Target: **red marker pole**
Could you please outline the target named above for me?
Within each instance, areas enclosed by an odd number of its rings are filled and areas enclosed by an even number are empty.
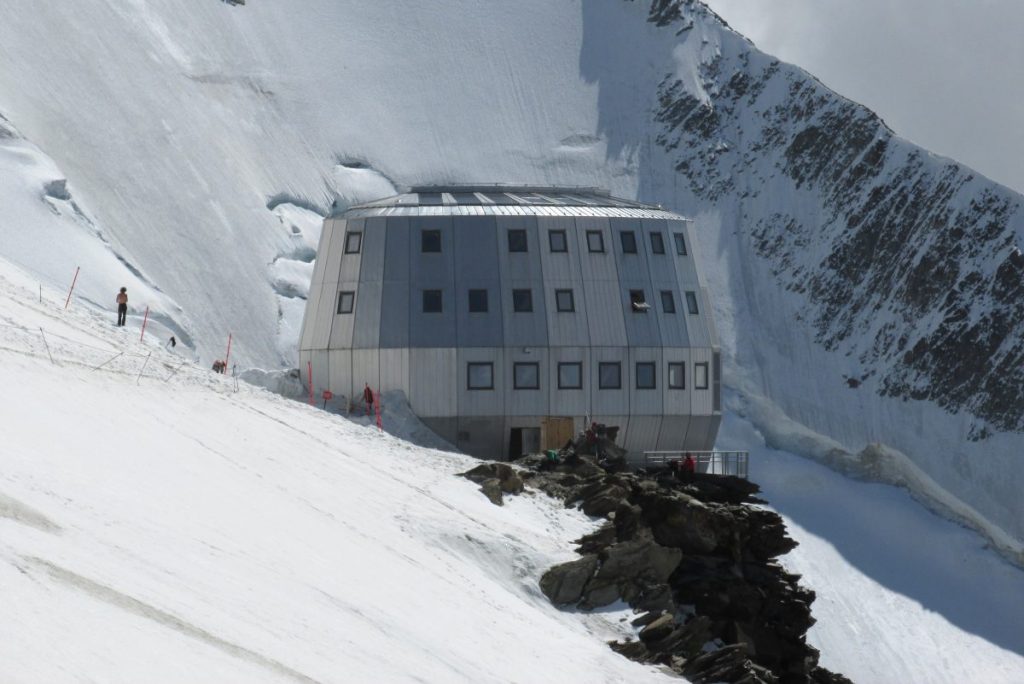
[[[311,361],[307,362],[308,370],[309,394],[309,401],[310,405],[313,405],[314,401],[313,378],[312,377],[312,368]]]
[[[225,370],[228,366],[228,362],[230,355],[232,340],[232,335],[233,334],[229,333],[226,355],[225,356]]]
[[[143,326],[142,324],[142,329],[140,335],[140,342],[143,341],[145,331],[148,320],[148,315],[149,309],[148,304],[145,311]]]
[[[65,306],[65,310],[67,309],[69,304],[72,293],[76,284],[78,275],[79,275],[80,267],[76,267],[76,271],[66,301]]]

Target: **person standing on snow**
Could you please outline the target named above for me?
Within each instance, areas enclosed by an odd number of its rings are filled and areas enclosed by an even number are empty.
[[[117,312],[118,316],[117,321],[117,326],[122,328],[125,324],[128,298],[126,292],[126,287],[121,287],[119,292],[116,297],[116,302],[118,306]]]
[[[366,382],[364,390],[363,396],[366,407],[366,411],[367,415],[371,414],[373,410],[374,400],[374,394],[372,390]]]

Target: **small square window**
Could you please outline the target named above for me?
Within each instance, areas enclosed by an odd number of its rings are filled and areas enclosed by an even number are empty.
[[[513,312],[533,312],[532,301],[532,291],[529,289],[513,289]]]
[[[709,384],[708,369],[708,363],[704,362],[705,363],[696,363],[694,366],[694,380],[695,388],[704,390],[708,389]]]
[[[347,254],[355,254],[360,252],[361,246],[361,241],[362,233],[357,231],[353,232],[349,232],[346,234],[345,247],[344,252]]]
[[[441,252],[441,230],[421,230],[421,251],[424,253],[437,253]]]
[[[340,314],[351,314],[354,309],[354,292],[350,291],[343,291],[339,293],[338,307],[337,312]]]
[[[508,248],[509,252],[527,252],[527,233],[525,229],[510,229],[507,234],[508,238]]]
[[[514,389],[539,389],[539,363],[514,363]]]
[[[599,389],[621,389],[621,365],[617,362],[601,362],[599,365]]]
[[[699,313],[697,300],[695,292],[691,291],[687,291],[685,294],[688,310],[690,314],[697,315]]]
[[[683,233],[675,233],[673,234],[677,254],[681,256],[687,256],[687,252],[685,238]]]
[[[676,308],[675,308],[673,292],[671,291],[661,291],[660,294],[663,312],[668,314],[672,314],[676,313]]]
[[[685,364],[680,362],[681,363],[668,363],[668,383],[669,389],[685,389]]]
[[[442,290],[423,290],[422,309],[424,313],[441,313],[443,310]]]
[[[656,389],[656,364],[652,362],[636,362],[636,389]]]
[[[637,245],[634,231],[620,231],[620,241],[623,254],[637,254]]]
[[[550,251],[555,253],[560,252],[567,252],[567,239],[565,230],[550,230],[548,234]]]
[[[470,390],[490,390],[494,388],[493,377],[493,363],[487,362],[470,362],[467,366],[467,388]]]
[[[556,302],[556,308],[558,312],[575,312],[574,301],[574,294],[572,289],[559,289],[555,290]]]
[[[582,364],[579,362],[563,362],[558,364],[558,389],[582,389]]]
[[[469,312],[488,312],[488,291],[485,289],[470,289],[468,292],[468,302]]]
[[[586,230],[586,236],[589,252],[602,253],[605,251],[603,239],[603,233],[599,230]]]
[[[652,232],[650,235],[651,247],[653,254],[665,254],[665,249],[663,236],[661,232]]]
[[[630,296],[631,307],[634,312],[647,312],[651,306],[646,301],[644,290],[630,290],[629,294]]]

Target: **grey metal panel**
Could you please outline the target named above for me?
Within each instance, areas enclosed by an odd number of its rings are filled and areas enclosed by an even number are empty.
[[[588,323],[590,344],[594,346],[626,346],[628,342],[625,326],[624,314],[619,283],[615,280],[592,280],[584,282],[584,297],[582,298]]]
[[[692,415],[701,415],[706,416],[712,413],[713,392],[711,386],[711,375],[712,353],[711,348],[691,348],[692,365],[689,370],[691,374],[692,398],[691,411]],[[694,369],[698,363],[706,363],[708,367],[708,376],[709,380],[707,389],[698,389],[696,386]]]
[[[380,390],[380,355],[378,349],[355,349],[352,351],[351,370],[352,396],[359,397],[367,383],[374,390]]]
[[[583,283],[579,281],[555,279],[548,278],[543,281],[543,296],[545,300],[548,332],[548,345],[553,346],[586,346],[590,344],[590,337]],[[571,312],[557,311],[556,290],[572,290],[575,310]]]
[[[355,317],[351,341],[351,348],[378,348],[380,344],[381,316],[382,312],[382,284],[379,280],[375,282],[363,282],[358,285],[357,301],[354,313]],[[346,318],[353,318],[349,314]]]
[[[547,318],[543,287],[543,274],[540,257],[536,218],[510,216],[500,218],[497,222],[499,271],[503,285],[502,300],[504,338],[507,346],[544,346],[548,344]],[[524,253],[509,253],[507,241],[507,230],[520,229],[527,231],[528,251]],[[514,312],[512,304],[512,293],[514,289],[531,289],[533,310],[529,312]]]
[[[640,452],[654,449],[657,445],[662,419],[661,415],[651,416],[633,414],[629,418],[628,428],[625,434],[619,441],[621,446],[631,452]]]
[[[403,391],[408,399],[408,391],[410,380],[409,360],[410,356],[409,349],[381,349],[379,353],[380,357],[380,372],[379,389],[383,392],[398,390]]]
[[[647,218],[639,221],[643,232],[638,234],[638,239],[643,238],[644,250],[647,255],[647,270],[652,280],[663,281],[671,281],[676,280],[676,272],[673,258],[674,250],[672,222]],[[655,254],[652,248],[651,233],[660,233],[662,237],[664,250],[664,254]]]
[[[662,419],[661,427],[655,448],[657,450],[683,450],[690,419],[688,415],[673,415],[666,410],[666,414]]]
[[[506,377],[504,360],[504,350],[499,348],[459,348],[457,352],[457,368],[453,375],[456,379],[457,404],[458,416],[504,415],[506,410],[504,389],[506,384]],[[493,364],[493,389],[468,390],[467,370],[469,362]]]
[[[629,399],[629,389],[632,376],[630,371],[628,349],[624,346],[619,347],[592,347],[590,369],[585,368],[584,372],[588,373],[590,390],[590,410],[592,414],[624,415],[630,414]],[[600,362],[619,362],[621,366],[621,375],[622,385],[620,389],[600,389],[598,375]]]
[[[664,396],[661,390],[666,381],[664,375],[664,368],[661,349],[649,347],[631,347],[629,351],[630,391],[630,411],[631,416],[644,415],[661,415],[664,411]],[[641,390],[636,387],[636,363],[654,363],[656,386],[654,390]],[[656,433],[651,440],[652,445],[656,440]]]
[[[421,417],[422,422],[434,432],[455,446],[457,440],[458,426],[458,418],[454,417]]]
[[[409,309],[410,309],[409,338],[409,347],[455,347],[457,343],[454,282],[449,281],[414,281],[411,285]],[[439,289],[442,293],[442,313],[423,313],[423,291],[427,289]]]
[[[673,347],[662,349],[663,367],[659,380],[663,389],[663,403],[665,415],[673,415],[686,416],[691,413],[693,385],[693,370],[691,349],[687,348]],[[684,389],[669,389],[668,384],[668,367],[670,363],[684,363]]]
[[[580,217],[575,220],[576,226],[576,248],[580,256],[582,276],[585,281],[618,281],[618,274],[614,255],[611,251],[613,247],[611,234],[608,225],[608,218],[588,218]],[[587,231],[600,231],[603,237],[605,252],[589,252],[587,241]]]
[[[705,444],[702,450],[708,451],[714,449],[716,443],[722,420],[722,415],[719,413],[710,417]]]
[[[453,271],[454,257],[452,218],[448,216],[435,217],[429,216],[422,216],[411,219],[409,224],[410,278],[413,283],[432,282],[443,282],[454,283]],[[422,230],[439,230],[441,237],[441,253],[422,253],[422,241],[421,234]]]
[[[496,279],[481,281],[460,281],[456,291],[455,303],[456,311],[457,347],[504,347],[503,334],[503,322],[502,307],[507,303],[503,300],[500,281]],[[470,289],[485,289],[488,294],[488,312],[470,312],[468,308],[468,294]]]
[[[651,307],[657,309],[657,320],[659,327],[661,344],[666,347],[681,347],[690,346],[690,342],[687,325],[686,302],[678,281],[674,279],[666,281],[652,281],[654,300]],[[665,313],[662,306],[661,295],[662,291],[670,291],[672,295],[675,309],[675,313]]]
[[[318,385],[314,393],[315,397],[321,397],[323,389],[328,389],[338,396],[348,398],[352,397],[352,351],[345,349],[336,349],[323,354],[324,364],[323,371],[318,373],[316,365],[314,363],[314,382]],[[327,382],[322,381],[326,378]]]
[[[452,417],[457,415],[456,372],[456,350],[452,348],[411,348],[409,352],[409,370],[410,376],[409,395],[410,405],[414,413],[419,416],[438,417]]]
[[[498,267],[499,242],[504,239],[497,229],[497,220],[493,217],[466,216],[453,219],[452,223],[456,280],[498,280],[499,276]]]
[[[329,310],[321,306],[318,314],[325,315],[330,314],[332,321],[330,326],[329,349],[351,348],[355,323],[355,313],[337,314],[337,305],[339,293],[343,291],[355,291],[354,311],[358,311],[361,304],[361,294],[358,289],[358,283],[354,281],[342,281],[337,284],[334,294],[334,303]]]
[[[410,233],[409,218],[390,217],[386,219],[387,234],[384,265],[384,280],[392,282],[408,282],[410,275],[410,252],[413,244]]]
[[[344,244],[349,232],[361,232],[364,242],[366,237],[365,226],[366,221],[358,219],[348,221],[343,235],[336,235],[331,242],[328,254],[329,264],[340,263],[340,269],[337,279],[341,281],[349,281],[358,282],[364,251],[361,247],[359,252],[352,254],[344,254]],[[329,266],[325,278],[327,282],[331,281]]]
[[[453,220],[454,239],[456,292],[454,305],[456,314],[457,344],[461,347],[499,347],[503,345],[503,321],[502,310],[505,303],[499,275],[499,238],[494,217],[469,216]],[[488,293],[488,311],[470,313],[468,307],[468,293],[469,289],[485,289]]]
[[[476,457],[491,460],[505,460],[508,446],[504,438],[506,433],[504,416],[492,416],[475,417],[461,416],[457,419],[457,431],[455,444],[459,449]]]
[[[691,416],[684,445],[684,450],[693,451],[700,451],[709,450],[714,443],[714,435],[712,432],[713,422],[711,416]]]
[[[585,345],[575,347],[550,347],[548,351],[549,368],[546,386],[549,392],[549,415],[581,417],[590,414],[590,396],[592,380],[590,348]],[[578,389],[560,389],[558,385],[558,363],[581,363],[581,373],[582,387]]]
[[[505,349],[503,369],[504,378],[505,414],[510,416],[549,415],[549,403],[550,369],[547,348],[527,348],[514,347]],[[515,363],[538,363],[538,389],[514,389],[514,367]]]
[[[410,345],[409,327],[410,323],[410,287],[408,281],[385,281],[382,287],[379,338],[379,343],[382,348],[404,348]]]
[[[621,281],[620,298],[628,344],[632,346],[661,346],[660,328],[658,319],[660,314],[659,307],[652,288],[650,281],[631,273],[629,277],[624,277]],[[635,311],[632,307],[630,295],[630,290],[641,289],[645,295],[645,300],[651,306],[645,311]]]

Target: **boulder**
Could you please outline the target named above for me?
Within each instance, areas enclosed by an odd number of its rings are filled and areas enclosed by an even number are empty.
[[[637,539],[615,544],[600,554],[601,565],[595,578],[603,580],[617,580],[642,581],[648,584],[664,583],[680,563],[683,554],[679,549],[665,547],[647,539]]]
[[[500,487],[503,492],[511,494],[520,494],[524,489],[524,484],[523,480],[515,471],[511,471],[508,476],[500,479]]]
[[[489,500],[494,504],[499,506],[503,505],[501,482],[496,477],[482,481],[480,489]]]
[[[486,480],[499,477],[494,463],[483,463],[459,475],[479,484]]]
[[[544,573],[540,581],[540,587],[545,596],[555,605],[577,604],[581,599],[585,588],[592,577],[598,565],[597,555],[586,555],[579,559],[554,566]]]
[[[646,643],[659,641],[669,635],[673,630],[676,624],[674,616],[666,613],[657,618],[642,628],[638,635],[641,641]]]

